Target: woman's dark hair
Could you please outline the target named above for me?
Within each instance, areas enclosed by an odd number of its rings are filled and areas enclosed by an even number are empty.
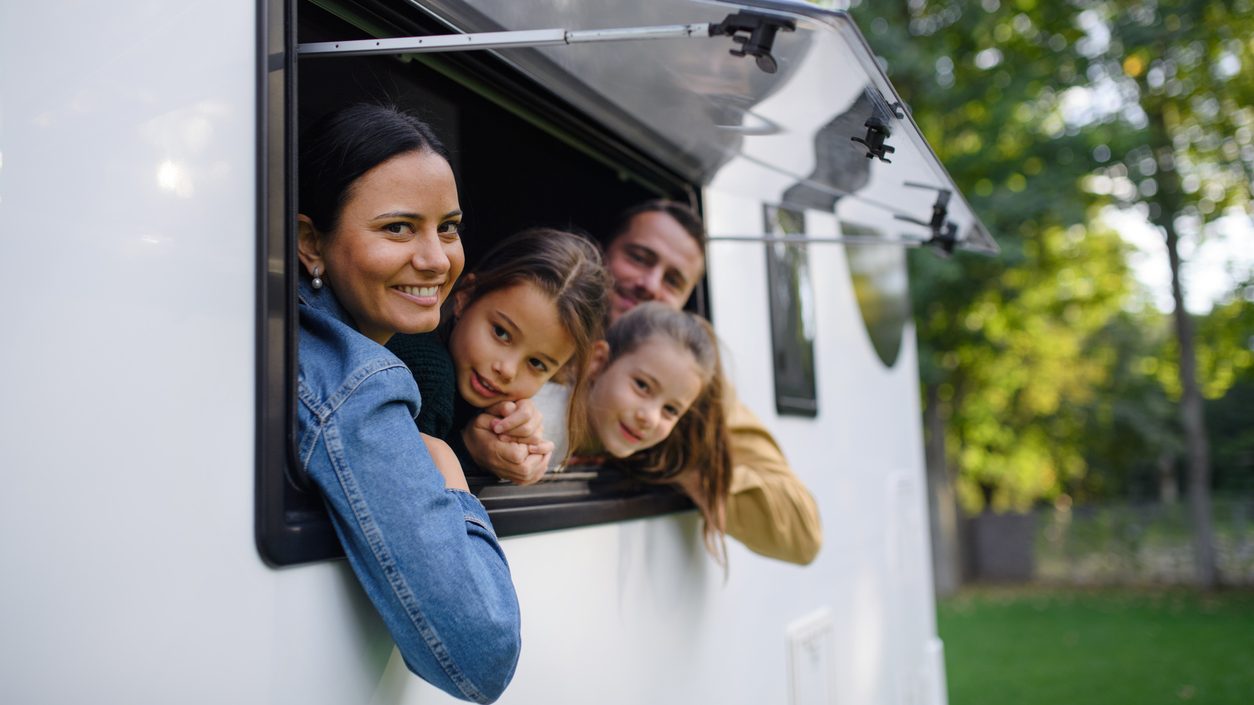
[[[586,401],[582,392],[586,369],[594,342],[602,338],[609,309],[610,276],[604,267],[600,249],[588,239],[572,233],[549,228],[530,228],[510,236],[499,242],[476,263],[471,276],[462,277],[455,287],[449,301],[458,293],[465,291],[464,305],[467,310],[476,301],[489,293],[525,282],[534,284],[549,297],[556,309],[562,326],[575,343],[575,354],[558,374],[573,383],[567,415],[570,437],[584,437],[587,421]],[[452,335],[450,326],[445,335]]]
[[[365,173],[393,157],[410,152],[433,152],[448,161],[447,151],[428,125],[418,118],[397,108],[368,103],[359,103],[335,111],[323,117],[302,132],[300,140],[298,212],[310,218],[315,228],[321,232],[328,233],[336,229],[343,205],[347,202],[354,183]]]

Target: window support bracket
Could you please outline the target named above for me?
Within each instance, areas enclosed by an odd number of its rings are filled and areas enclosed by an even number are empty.
[[[777,63],[770,53],[777,30],[791,31],[795,30],[795,21],[772,15],[741,11],[718,23],[702,23],[588,30],[547,29],[458,34],[304,43],[298,44],[297,53],[300,57],[352,56],[390,54],[440,53],[462,51],[541,47],[584,43],[677,38],[708,38],[728,35],[736,46],[731,52],[735,56],[753,56],[758,67],[769,74],[776,71]]]
[[[929,243],[925,240],[905,238],[885,238],[874,236],[851,235],[847,236],[813,236],[802,234],[774,235],[767,234],[761,235],[733,235],[710,236],[705,239],[711,242],[740,242],[786,244],[793,245],[822,244],[838,244],[856,246],[882,246],[918,247]]]

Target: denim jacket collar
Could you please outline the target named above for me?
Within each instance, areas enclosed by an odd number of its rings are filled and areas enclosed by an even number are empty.
[[[311,279],[302,273],[298,283],[298,303],[327,314],[355,329],[357,328],[351,317],[340,303],[335,295],[329,287],[325,285],[319,289],[313,288]]]

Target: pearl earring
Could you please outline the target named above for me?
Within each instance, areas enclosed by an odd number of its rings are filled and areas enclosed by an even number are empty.
[[[313,277],[312,282],[312,287],[316,290],[322,288],[323,284],[321,277],[322,270],[320,266],[315,266],[312,273]]]

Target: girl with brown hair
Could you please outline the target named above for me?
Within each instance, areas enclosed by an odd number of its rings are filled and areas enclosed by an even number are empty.
[[[607,338],[594,344],[583,389],[572,389],[572,400],[584,396],[589,420],[586,428],[569,428],[571,445],[579,456],[596,456],[646,482],[675,484],[692,499],[704,518],[703,538],[707,549],[719,562],[725,564],[725,513],[732,466],[723,407],[723,386],[717,339],[709,322],[693,314],[678,311],[660,303],[642,303],[624,314],[608,329]]]
[[[429,359],[415,361],[413,341],[402,340],[391,348],[416,372],[426,373],[417,381],[426,401],[438,407],[443,402],[450,410],[451,422],[442,428],[421,428],[439,465],[446,456],[442,441],[447,441],[465,458],[462,434],[485,413],[494,433],[526,454],[551,454],[553,445],[542,437],[540,416],[523,403],[558,373],[579,387],[594,341],[602,337],[608,304],[608,279],[597,246],[579,235],[547,228],[532,228],[506,238],[485,254],[471,273],[461,277],[448,300],[446,322],[439,334],[446,348],[435,353],[444,358],[433,365]],[[569,419],[585,419],[581,394],[574,394],[566,411]],[[443,380],[444,389],[436,389],[436,382]]]

